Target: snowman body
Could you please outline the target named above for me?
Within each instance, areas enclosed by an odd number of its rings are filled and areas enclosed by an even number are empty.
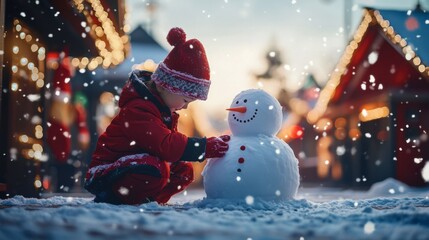
[[[229,150],[223,158],[209,160],[203,172],[205,190],[208,198],[244,199],[249,196],[266,200],[282,200],[294,198],[297,190],[299,177],[297,169],[297,163],[292,149],[283,141],[275,137],[271,137],[266,135],[260,135],[251,137],[243,137],[231,136],[229,143]]]
[[[231,109],[240,109],[241,112],[231,111],[228,116],[228,122],[232,133],[228,151],[223,158],[209,159],[202,173],[205,191],[208,198],[237,199],[244,199],[249,196],[257,199],[268,200],[281,200],[292,199],[296,194],[299,184],[298,161],[289,145],[274,135],[280,130],[282,118],[281,107],[277,100],[262,90],[251,89],[238,94],[231,105]]]

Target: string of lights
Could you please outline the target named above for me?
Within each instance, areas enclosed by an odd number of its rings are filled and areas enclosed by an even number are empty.
[[[129,39],[126,34],[121,36],[115,26],[112,20],[108,17],[108,13],[99,0],[74,0],[73,3],[77,10],[84,15],[87,21],[82,23],[82,27],[84,27],[86,32],[92,37],[99,52],[99,56],[91,58],[84,57],[78,58],[77,57],[72,59],[72,65],[77,68],[81,69],[88,68],[89,70],[93,70],[100,66],[106,68],[117,65],[123,62],[129,50]]]
[[[414,66],[418,69],[418,71],[426,76],[429,76],[429,67],[424,64],[421,59],[410,44],[400,35],[396,33],[393,27],[388,20],[384,19],[378,10],[365,10],[363,18],[355,33],[353,39],[346,48],[341,58],[326,85],[320,92],[320,96],[315,106],[307,115],[307,121],[310,123],[316,123],[324,114],[330,101],[332,98],[337,87],[340,83],[341,77],[348,67],[354,53],[359,46],[363,37],[366,33],[369,26],[377,24],[381,27],[388,38],[396,45],[400,47],[406,60],[412,62]],[[386,116],[384,107],[383,109],[384,114],[380,114],[376,111],[370,111],[366,114],[377,113],[377,116],[382,117]],[[366,115],[366,117],[361,119],[377,119],[378,117],[370,115]],[[363,116],[362,112],[360,116]]]

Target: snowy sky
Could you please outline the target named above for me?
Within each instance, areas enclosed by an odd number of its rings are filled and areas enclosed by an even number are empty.
[[[336,64],[345,45],[344,8],[344,0],[313,0],[309,1],[291,0],[287,1],[225,0],[208,1],[190,0],[179,1],[165,0],[159,0],[154,20],[154,36],[167,50],[171,49],[165,39],[170,28],[177,26],[182,27],[190,38],[198,38],[205,46],[212,72],[212,85],[207,104],[211,107],[219,107],[224,109],[240,91],[258,86],[252,77],[252,73],[261,74],[266,68],[265,55],[269,48],[274,44],[281,52],[287,76],[287,88],[292,91],[299,88],[306,73],[311,72],[315,74],[318,81],[326,81],[330,72]],[[128,0],[129,23],[132,29],[137,25],[148,21],[146,6],[149,0]],[[363,12],[354,3],[350,8],[352,24],[356,26]]]
[[[405,10],[414,9],[418,1],[424,9],[429,8],[429,0],[412,0],[402,1],[380,0],[352,0],[350,4],[346,5],[344,0],[288,0],[284,1],[276,0],[263,1],[253,0],[215,0],[211,1],[189,0],[176,1],[172,0],[157,0],[157,10],[154,15],[153,22],[153,35],[167,50],[171,49],[165,38],[169,30],[173,27],[182,27],[190,38],[197,38],[204,44],[210,64],[212,73],[212,85],[206,105],[208,110],[223,109],[228,107],[235,95],[246,89],[259,87],[252,74],[261,74],[266,68],[265,54],[274,45],[280,50],[287,79],[285,87],[292,92],[300,88],[307,73],[313,73],[320,84],[326,82],[337,63],[345,47],[361,19],[363,5],[387,9],[398,9]],[[128,6],[128,22],[132,29],[137,25],[147,23],[149,15],[145,7],[154,0],[127,0]]]

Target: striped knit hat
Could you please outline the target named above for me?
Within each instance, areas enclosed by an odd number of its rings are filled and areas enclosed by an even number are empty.
[[[170,30],[167,36],[167,41],[174,47],[170,52],[163,62],[161,62],[152,76],[155,83],[165,88],[169,91],[175,94],[179,94],[194,99],[206,100],[210,85],[210,71],[208,62],[204,48],[201,42],[196,39],[191,39],[187,41],[185,32],[180,28],[175,27]]]

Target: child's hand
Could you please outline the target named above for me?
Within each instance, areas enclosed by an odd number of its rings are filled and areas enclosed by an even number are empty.
[[[228,143],[227,143],[230,139],[230,135],[223,135],[219,137],[213,137],[207,138],[206,148],[205,157],[208,158],[216,158],[224,156],[227,151],[229,147]]]

